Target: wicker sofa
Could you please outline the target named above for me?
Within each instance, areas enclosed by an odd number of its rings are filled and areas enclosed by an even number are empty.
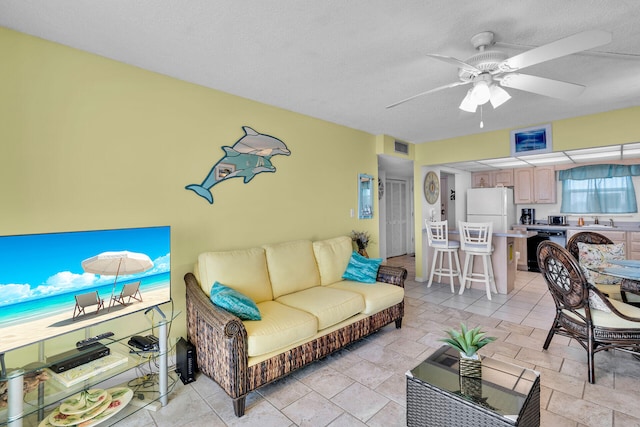
[[[342,276],[350,260],[353,249],[351,239],[345,235],[337,238],[313,242],[306,240],[288,242],[243,250],[220,252],[208,252],[200,254],[194,272],[185,274],[188,340],[195,346],[199,371],[217,382],[233,400],[235,414],[240,417],[244,414],[246,397],[248,393],[294,371],[374,332],[393,321],[400,329],[404,311],[404,281],[408,272],[401,267],[379,266],[375,284],[369,284],[343,280]],[[216,281],[234,289],[249,297],[256,303],[262,318],[256,321],[241,320],[229,312],[211,303],[208,291]]]

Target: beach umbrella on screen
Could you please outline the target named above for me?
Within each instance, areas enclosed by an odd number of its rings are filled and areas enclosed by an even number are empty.
[[[153,263],[149,257],[145,254],[127,251],[117,251],[113,252],[104,252],[82,261],[82,267],[85,272],[108,276],[115,276],[111,298],[115,295],[116,284],[119,276],[140,273],[148,270],[153,267]]]

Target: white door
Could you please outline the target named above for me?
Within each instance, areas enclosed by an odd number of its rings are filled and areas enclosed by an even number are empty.
[[[387,218],[386,235],[387,257],[393,257],[408,254],[408,224],[409,220],[408,195],[408,186],[406,181],[399,180],[387,179],[385,187],[386,216]]]

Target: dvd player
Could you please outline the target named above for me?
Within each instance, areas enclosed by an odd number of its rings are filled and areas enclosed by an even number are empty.
[[[48,357],[47,358],[47,363],[50,364],[49,369],[56,373],[63,372],[81,365],[106,356],[110,354],[110,349],[104,345],[98,342],[86,346]]]

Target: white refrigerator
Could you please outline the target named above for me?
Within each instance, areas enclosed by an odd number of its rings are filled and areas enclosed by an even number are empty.
[[[512,225],[516,224],[516,207],[514,203],[513,189],[504,187],[496,188],[479,188],[467,190],[467,222],[493,222],[493,232],[505,232],[511,229]]]

